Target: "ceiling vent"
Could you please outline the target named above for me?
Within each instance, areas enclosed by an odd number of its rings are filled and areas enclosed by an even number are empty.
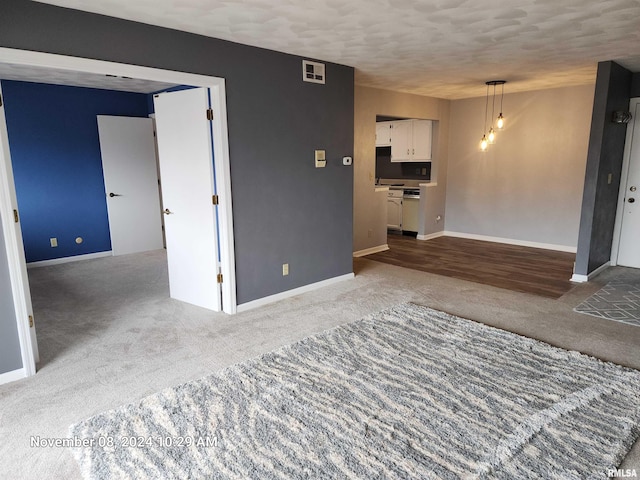
[[[303,81],[308,82],[323,84],[325,84],[325,64],[309,61],[304,59],[302,63],[303,71]]]

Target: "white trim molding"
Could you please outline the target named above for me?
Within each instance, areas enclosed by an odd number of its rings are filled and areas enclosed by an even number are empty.
[[[34,268],[61,264],[93,259],[106,257],[113,256],[112,251],[107,251],[103,252],[99,252],[88,254],[79,255],[39,261],[31,262],[27,263],[27,268]]]
[[[0,384],[3,384],[19,380],[28,377],[24,368],[19,369],[0,374]]]
[[[354,273],[350,273],[341,276],[335,277],[300,287],[262,298],[238,305],[237,308],[237,313],[243,312],[298,295],[316,290],[320,288],[351,279],[355,277]]]
[[[611,266],[610,262],[606,262],[606,263],[602,265],[587,275],[576,274],[574,273],[569,281],[576,283],[584,283],[590,281],[594,277],[606,269]]]
[[[429,240],[441,237],[445,235],[445,231],[439,231],[441,232],[430,233],[432,234],[421,235],[417,235],[417,240],[423,240],[421,241]]]
[[[365,249],[354,252],[353,253],[353,257],[361,257],[372,254],[377,253],[384,251],[389,250],[389,248],[388,244],[385,244]]]
[[[561,245],[535,242],[497,237],[449,231],[444,231],[442,235],[453,237],[470,239],[484,241],[499,243],[536,248],[572,253],[576,253],[577,247],[573,246]]]
[[[7,127],[4,107],[3,104],[0,108],[0,219],[4,236],[11,286],[13,295],[15,316],[21,352],[22,363],[25,375],[30,376],[35,374],[36,370],[35,364],[39,361],[39,355],[35,333],[35,327],[31,327],[29,318],[33,316],[33,312],[27,272],[20,219],[12,167],[7,131]],[[6,252],[0,252],[1,256]],[[0,97],[2,92],[0,86]]]

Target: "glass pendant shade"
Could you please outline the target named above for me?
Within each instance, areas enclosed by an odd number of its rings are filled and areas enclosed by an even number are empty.
[[[496,141],[495,140],[496,135],[494,130],[492,126],[489,131],[488,137],[487,139],[490,144],[492,144]]]
[[[504,118],[502,112],[498,115],[497,122],[496,124],[498,129],[502,129],[504,126],[505,119]]]
[[[488,141],[485,134],[484,134],[480,143],[480,148],[483,152],[487,150],[488,146]]]

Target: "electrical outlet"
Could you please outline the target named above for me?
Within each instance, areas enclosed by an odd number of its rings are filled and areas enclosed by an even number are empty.
[[[372,229],[369,229],[368,232],[368,238],[371,238],[373,233]]]
[[[50,239],[50,246],[53,247],[58,247],[58,243],[57,238],[53,237],[51,238]]]
[[[287,276],[289,273],[289,265],[290,264],[286,263],[282,265],[282,274],[283,276]]]
[[[607,183],[610,184],[612,183],[612,173],[610,173],[609,172],[608,177]]]

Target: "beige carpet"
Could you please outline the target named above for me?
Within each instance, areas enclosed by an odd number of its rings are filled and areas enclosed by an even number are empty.
[[[30,447],[30,437],[61,438],[67,435],[68,426],[90,416],[140,399],[145,396],[205,375],[333,327],[339,322],[350,322],[400,303],[411,301],[539,339],[566,349],[573,349],[627,366],[640,368],[640,328],[576,313],[571,310],[624,269],[611,269],[595,282],[579,286],[556,301],[359,259],[353,264],[357,278],[235,316],[216,314],[169,299],[164,252],[101,259],[29,270],[42,360],[37,376],[0,387],[0,456],[4,477],[25,479],[59,478],[79,479],[80,472],[68,449]],[[633,449],[624,467],[640,469],[640,455]]]

